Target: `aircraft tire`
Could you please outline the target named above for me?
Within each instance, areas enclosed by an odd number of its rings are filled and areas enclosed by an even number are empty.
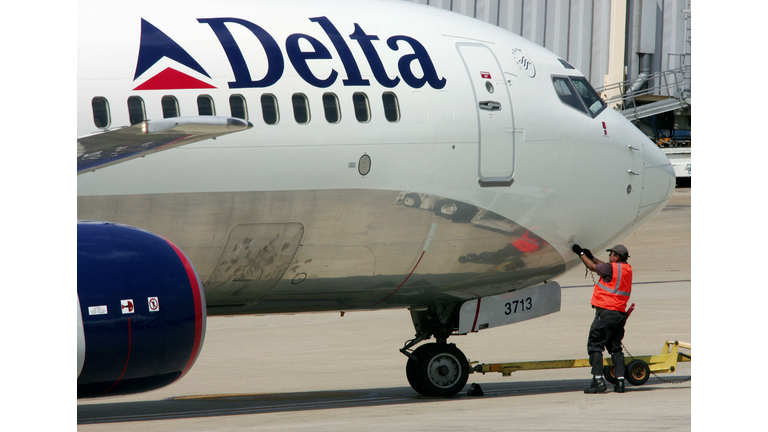
[[[419,362],[409,359],[406,366],[406,373],[408,381],[412,388],[420,394],[425,394],[425,390],[423,390],[419,373],[418,368]],[[424,352],[419,352],[418,348],[414,351],[414,355],[420,356],[424,354]]]
[[[469,370],[469,364],[464,354],[453,344],[445,344],[430,343],[421,346],[415,350],[413,354],[418,360],[409,359],[406,369],[408,380],[414,390],[423,395],[448,397],[453,396],[462,390],[468,380]]]

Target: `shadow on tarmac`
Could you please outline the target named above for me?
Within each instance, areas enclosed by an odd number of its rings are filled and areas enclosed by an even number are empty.
[[[473,397],[466,395],[471,379],[464,391],[451,398],[421,396],[408,387],[265,394],[258,393],[187,396],[161,400],[134,402],[108,402],[101,404],[78,405],[77,415],[79,424],[90,424],[239,415],[341,408],[421,403],[446,403],[462,400],[573,392],[580,393],[589,385],[587,379],[569,380],[493,383],[482,383],[483,397]],[[661,391],[679,388],[659,381],[650,381],[641,387],[627,386],[625,395],[642,391]],[[674,377],[679,380],[688,380],[690,376]],[[607,394],[612,392],[613,386],[609,385]]]

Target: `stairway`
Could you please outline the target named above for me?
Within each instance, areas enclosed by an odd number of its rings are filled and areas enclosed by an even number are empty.
[[[690,105],[689,100],[674,97],[668,99],[643,105],[642,105],[618,111],[628,119],[628,120],[633,121],[670,111],[684,108]]]
[[[690,86],[690,65],[681,68],[653,74],[645,77],[645,88],[635,91],[631,90],[633,86],[638,87],[638,78],[613,84],[595,89],[602,94],[614,94],[614,96],[605,99],[605,103],[618,111],[631,121],[690,106],[691,95]],[[652,100],[651,103],[643,104],[641,103],[648,100]]]

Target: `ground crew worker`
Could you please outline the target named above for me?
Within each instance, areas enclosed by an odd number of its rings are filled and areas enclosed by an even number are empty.
[[[609,254],[609,263],[605,263],[593,257],[590,251],[574,244],[573,251],[578,254],[589,270],[597,273],[600,277],[594,287],[591,303],[596,312],[590,331],[588,341],[588,350],[593,377],[591,384],[584,392],[589,393],[601,393],[607,389],[603,378],[603,348],[607,349],[613,360],[614,372],[617,382],[614,387],[615,392],[623,393],[625,389],[624,380],[624,356],[621,343],[624,335],[624,328],[627,316],[626,307],[631,293],[632,275],[632,267],[626,262],[629,257],[628,250],[622,245],[617,245],[607,250]]]

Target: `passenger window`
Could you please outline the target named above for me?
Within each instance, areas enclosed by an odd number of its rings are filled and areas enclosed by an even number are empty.
[[[386,119],[390,122],[398,122],[400,118],[399,104],[397,97],[394,93],[390,92],[386,92],[382,94],[382,98],[385,114]]]
[[[264,123],[271,125],[277,124],[279,120],[279,112],[277,100],[275,96],[271,94],[263,94],[261,97],[262,112]]]
[[[584,103],[591,113],[593,117],[596,117],[606,106],[597,93],[590,84],[585,77],[570,77],[574,87]]]
[[[178,102],[176,98],[172,96],[163,96],[161,100],[162,109],[163,113],[163,117],[166,118],[179,117],[179,111]]]
[[[553,77],[553,84],[557,94],[561,101],[567,105],[582,112],[587,113],[579,98],[576,94],[568,78],[560,77]]]
[[[108,103],[106,99],[102,97],[94,97],[92,100],[93,117],[96,127],[101,128],[107,128],[111,121]]]
[[[332,93],[325,93],[322,98],[325,115],[326,120],[330,123],[339,123],[341,117],[338,97]]]
[[[359,92],[353,94],[353,102],[356,119],[360,122],[369,122],[371,117],[369,103],[366,94]]]
[[[229,99],[230,106],[231,112],[231,116],[235,118],[239,118],[244,120],[248,120],[248,116],[246,103],[245,98],[241,95],[231,95]]]
[[[292,101],[295,121],[300,124],[308,124],[310,120],[310,113],[307,96],[301,93],[297,93],[292,96]]]
[[[202,116],[215,116],[215,109],[213,100],[210,96],[206,95],[200,95],[197,99],[198,110],[198,114]]]
[[[141,123],[146,119],[144,102],[140,97],[136,96],[130,96],[128,100],[129,120],[131,125],[135,125]]]

